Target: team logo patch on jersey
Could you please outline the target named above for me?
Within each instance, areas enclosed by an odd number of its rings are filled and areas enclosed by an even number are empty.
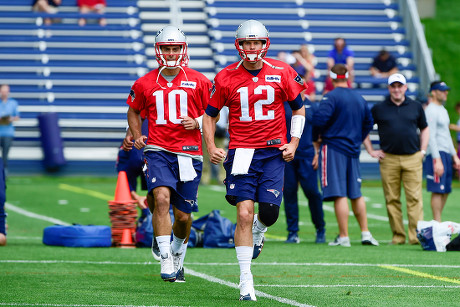
[[[196,87],[196,82],[190,81],[181,81],[181,83],[180,87],[190,88],[195,89]]]
[[[272,193],[276,196],[274,197],[278,197],[280,194],[280,192],[278,190],[274,189],[267,189],[267,191]]]
[[[130,94],[129,94],[133,103],[134,99],[135,101],[135,93],[133,89],[131,89]]]
[[[211,90],[211,92],[210,96],[211,98],[214,94],[216,90],[215,85],[214,83]]]
[[[265,77],[265,81],[268,82],[273,82],[280,83],[281,81],[281,76],[279,75],[266,75]]]
[[[298,75],[294,78],[294,82],[295,81],[301,85],[305,84],[304,83],[303,78],[299,75]]]

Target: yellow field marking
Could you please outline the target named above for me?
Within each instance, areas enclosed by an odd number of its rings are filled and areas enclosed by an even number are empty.
[[[113,200],[114,197],[106,194],[91,190],[73,186],[65,184],[59,184],[59,188],[63,190],[71,191],[72,192],[91,196],[97,198],[101,199],[106,201]]]
[[[264,233],[265,237],[272,239],[280,240],[284,240],[287,238],[283,237],[274,235],[272,235],[265,233],[265,235]]]
[[[450,279],[451,278],[437,276],[421,272],[408,269],[399,267],[384,265],[379,265],[379,267],[402,272],[409,274],[415,275],[420,277],[433,279],[435,280],[448,282],[458,284],[460,284],[460,280]]]

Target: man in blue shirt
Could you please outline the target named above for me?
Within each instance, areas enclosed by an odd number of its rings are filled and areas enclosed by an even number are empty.
[[[378,245],[378,243],[372,236],[368,229],[365,201],[361,193],[361,183],[359,163],[360,146],[371,130],[373,125],[372,116],[366,101],[353,90],[348,88],[347,81],[349,76],[346,66],[342,64],[337,64],[332,67],[330,73],[335,89],[324,96],[317,110],[311,113],[311,108],[307,108],[307,120],[319,129],[320,136],[322,143],[320,151],[320,177],[324,201],[334,201],[335,212],[339,228],[339,234],[335,240],[329,243],[330,246],[350,246],[350,240],[348,234],[348,221],[349,211],[347,198],[351,199],[352,209],[361,229],[361,241],[363,245]]]
[[[348,80],[351,85],[353,83],[354,71],[354,52],[348,47],[344,38],[339,37],[334,40],[334,44],[333,48],[329,51],[327,63],[329,71],[335,64],[343,64],[346,66],[349,75]]]
[[[318,163],[318,148],[315,148],[312,139],[312,125],[305,125],[295,156],[293,161],[286,163],[285,167],[284,186],[284,204],[287,224],[288,236],[286,243],[300,243],[298,235],[299,228],[298,189],[299,183],[304,193],[308,200],[311,218],[316,230],[316,243],[325,243],[325,224],[322,203],[322,196],[318,188],[318,177],[317,173]],[[285,102],[286,124],[291,122],[292,112],[287,102]],[[288,143],[290,140],[290,124],[287,124],[287,133]]]
[[[19,120],[18,104],[16,100],[9,97],[10,92],[10,88],[8,84],[4,84],[0,86],[0,96],[1,100],[0,107],[0,145],[2,149],[3,166],[6,174],[7,174],[8,156],[11,145],[14,137],[15,131],[13,124],[13,122]]]

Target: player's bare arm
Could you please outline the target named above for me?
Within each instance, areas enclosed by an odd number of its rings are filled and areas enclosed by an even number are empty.
[[[133,109],[135,108],[129,107],[127,114],[129,129],[130,129],[133,136],[134,143],[134,147],[138,149],[140,149],[146,146],[145,141],[147,138],[146,136],[142,135],[141,130],[141,124],[142,126],[140,115],[140,111]]]
[[[299,144],[301,132],[303,131],[303,125],[300,127],[296,128],[291,125],[291,139],[290,143],[286,144],[285,144],[279,148],[282,152],[283,158],[286,162],[289,162],[293,160],[295,155],[295,152]],[[303,123],[305,120],[305,108],[303,105],[301,108],[292,112],[293,118],[297,116],[298,117],[303,117]],[[299,129],[301,131],[300,132],[298,136],[292,135],[292,133],[295,129]]]
[[[226,153],[224,149],[216,147],[214,137],[216,128],[216,124],[218,120],[218,117],[211,117],[205,113],[203,116],[203,136],[206,144],[207,150],[211,163],[216,164],[222,162],[226,155]]]

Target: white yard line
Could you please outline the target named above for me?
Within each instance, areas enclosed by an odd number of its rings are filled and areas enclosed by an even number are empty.
[[[56,304],[36,303],[4,303],[0,302],[0,306],[40,306],[61,307],[160,307],[157,305],[148,306],[142,305],[107,305],[97,304],[93,305],[87,304]]]
[[[340,284],[336,285],[269,285],[264,284],[260,285],[253,285],[256,287],[264,287],[287,288],[348,288],[352,287],[363,288],[460,288],[460,286],[447,286],[441,285],[443,286],[427,285],[426,286],[420,285],[344,285]]]
[[[67,226],[72,225],[68,223],[55,218],[50,217],[34,213],[24,209],[18,207],[8,203],[5,203],[5,208],[10,211],[32,218],[41,220],[56,224]]]
[[[251,266],[351,266],[374,267],[388,266],[401,267],[424,268],[453,268],[460,269],[460,265],[424,264],[389,264],[381,263],[377,264],[369,263],[324,263],[320,262],[314,263],[290,263],[272,262],[268,263],[260,262],[253,262]],[[159,262],[154,261],[140,262],[129,262],[107,261],[103,261],[61,260],[6,260],[0,260],[0,263],[29,263],[52,264],[59,264],[63,263],[70,264],[88,264],[111,265],[159,265]],[[193,262],[185,262],[185,265],[210,266],[238,266],[238,262],[224,263],[215,263]]]
[[[189,274],[193,276],[199,277],[207,281],[227,286],[232,288],[239,289],[237,284],[220,279],[203,273],[197,272],[188,268],[189,267],[184,267],[186,270],[187,274]],[[271,295],[267,293],[257,290],[255,290],[255,294],[259,297],[263,297],[280,302],[281,303],[287,304],[293,306],[310,307],[313,305],[311,305],[300,303],[296,301],[281,297]]]

